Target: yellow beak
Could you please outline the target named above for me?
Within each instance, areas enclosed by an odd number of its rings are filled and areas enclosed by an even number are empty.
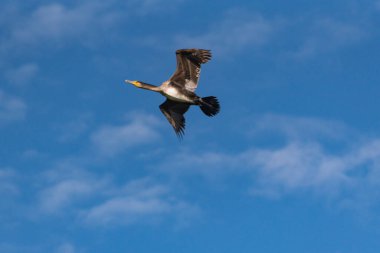
[[[133,84],[133,85],[138,87],[140,84],[140,82],[136,81],[125,80],[125,83],[128,83]]]

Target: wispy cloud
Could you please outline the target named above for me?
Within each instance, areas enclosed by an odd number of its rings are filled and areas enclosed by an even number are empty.
[[[16,85],[23,85],[28,83],[35,77],[38,72],[39,68],[37,64],[33,63],[28,63],[20,66],[16,68],[8,70],[6,73],[6,76],[9,82]]]
[[[21,243],[5,243],[1,242],[0,245],[0,251],[3,253],[20,253],[24,252],[35,253],[45,252],[64,253],[70,253],[85,252],[81,250],[79,250],[72,244],[67,242],[61,244],[57,246],[45,239],[45,241],[39,243],[37,242],[25,243],[19,244]]]
[[[248,160],[256,175],[257,180],[252,188],[252,193],[257,194],[270,193],[280,195],[304,190],[307,191],[311,190],[318,194],[324,194],[329,197],[341,191],[350,184],[352,180],[348,174],[352,166],[346,159],[346,157],[334,156],[327,153],[317,144],[305,143],[290,143],[283,147],[278,149],[271,149],[253,150],[249,152],[250,156]]]
[[[237,51],[248,48],[255,48],[266,43],[276,28],[275,23],[266,19],[258,13],[251,13],[241,10],[232,10],[220,21],[211,25],[206,32],[199,34],[183,34],[176,37],[176,43],[184,47],[188,46],[191,47],[212,48],[213,50],[226,52]]]
[[[171,11],[183,3],[187,1],[185,0],[136,0],[132,0],[128,2],[130,7],[131,7],[136,11],[134,12],[140,14],[144,15],[149,14],[155,12],[164,12]]]
[[[72,202],[81,200],[81,199],[91,195],[95,191],[100,187],[96,182],[92,182],[88,180],[77,180],[73,179],[71,180],[65,180],[58,183],[50,187],[45,189],[41,194],[41,206],[44,211],[51,212],[55,212],[59,211],[68,206],[72,204]]]
[[[67,164],[46,174],[45,179],[49,183],[39,192],[39,203],[41,211],[53,214],[62,214],[64,209],[66,213],[71,206],[76,206],[78,202],[90,198],[99,191],[104,189],[104,188],[108,183],[107,178],[101,179],[81,168],[71,167],[71,164]]]
[[[15,243],[5,243],[1,242],[0,245],[0,251],[6,253],[16,253],[25,252],[36,253],[41,252],[42,248],[37,246],[31,245],[22,245]]]
[[[56,127],[59,137],[58,135],[58,140],[62,142],[67,142],[75,140],[85,133],[89,128],[93,117],[91,113],[84,113],[76,117],[74,115],[72,120],[66,123],[60,125]]]
[[[365,212],[370,212],[380,204],[378,200],[380,195],[380,182],[378,179],[380,172],[379,162],[380,158],[380,139],[374,139],[357,145],[341,153],[335,154],[328,151],[318,144],[304,143],[290,143],[283,147],[277,149],[255,150],[252,154],[250,161],[254,174],[255,180],[251,188],[250,192],[255,195],[274,197],[280,197],[287,194],[299,194],[312,196],[320,198],[332,203],[337,207],[342,208],[347,208],[351,210]]]
[[[199,207],[181,199],[177,193],[172,188],[170,184],[166,184],[148,177],[126,180],[114,179],[111,173],[95,173],[85,169],[76,166],[75,162],[67,160],[63,162],[55,168],[44,173],[40,176],[41,186],[38,190],[38,208],[35,215],[64,216],[80,220],[82,225],[91,226],[126,226],[138,223],[145,223],[150,224],[158,222],[169,221],[176,225],[183,225],[199,214]]]
[[[25,103],[19,98],[11,96],[5,93],[4,91],[0,90],[0,124],[2,123],[6,123],[18,120],[21,120],[25,118],[26,112],[27,107]]]
[[[369,37],[371,33],[371,22],[367,20],[362,20],[360,16],[354,16],[350,19],[340,19],[336,17],[322,16],[310,13],[310,16],[303,15],[276,17],[267,17],[259,13],[252,11],[237,9],[229,10],[226,15],[203,29],[199,33],[187,34],[179,34],[174,38],[175,44],[179,47],[198,47],[211,48],[216,51],[225,52],[236,52],[240,50],[247,50],[259,48],[266,45],[270,45],[274,53],[284,54],[298,60],[307,59],[315,56],[321,53],[331,52],[357,44]],[[293,34],[297,35],[289,38],[288,34]],[[295,48],[295,49],[288,50],[287,48]]]
[[[330,52],[359,42],[368,37],[368,27],[360,22],[353,22],[342,21],[331,18],[321,18],[313,21],[306,33],[304,40],[300,47],[295,51],[290,54],[297,59],[303,59],[315,56],[320,53]]]
[[[207,151],[201,152],[196,152],[192,150],[184,149],[178,152],[168,155],[160,164],[156,164],[154,167],[162,172],[179,177],[188,175],[199,174],[210,180],[232,174],[241,172],[241,166],[244,162],[240,161],[240,154],[233,154],[218,152]],[[239,167],[239,171],[235,169]]]
[[[365,203],[366,206],[377,205],[380,191],[375,189],[380,189],[380,180],[375,180],[380,173],[379,163],[380,159],[380,139],[368,139],[361,134],[352,135],[353,131],[342,123],[334,121],[320,120],[313,118],[300,118],[281,116],[269,115],[263,117],[264,121],[259,123],[254,129],[258,132],[265,135],[264,125],[273,131],[282,137],[282,144],[271,147],[259,147],[253,146],[245,150],[233,153],[223,152],[197,152],[185,150],[169,157],[158,168],[166,173],[178,175],[197,174],[203,175],[206,179],[221,178],[229,178],[229,176],[242,176],[251,178],[251,185],[249,192],[255,196],[274,197],[279,197],[290,194],[310,194],[327,200],[334,199],[340,206],[344,203]]]
[[[100,127],[90,135],[90,141],[87,149],[82,155],[69,157],[54,162],[54,170],[46,172],[44,177],[47,184],[40,190],[38,195],[39,201],[39,208],[44,212],[54,214],[61,214],[63,209],[73,206],[78,206],[79,202],[85,203],[85,200],[91,200],[93,196],[105,197],[102,195],[114,188],[108,176],[99,177],[85,169],[95,165],[94,160],[109,158],[114,156],[130,148],[153,142],[158,140],[160,136],[157,129],[161,122],[155,117],[148,115],[141,116],[140,114],[133,113],[127,116],[128,121],[125,125],[115,126],[108,125]],[[76,136],[86,129],[88,125],[84,122],[89,118],[87,116],[82,118],[78,121],[74,121],[69,124],[69,132],[62,136],[60,140],[67,141]],[[102,194],[97,194],[97,192],[102,192]],[[32,151],[32,157],[34,152]]]
[[[91,139],[94,148],[102,155],[107,156],[111,156],[121,152],[131,147],[140,145],[141,144],[149,143],[158,140],[160,135],[157,130],[160,121],[155,117],[147,115],[143,117],[135,114],[128,123],[120,126],[114,126],[110,125],[101,127],[92,134]]]
[[[16,174],[14,170],[6,168],[0,168],[0,195],[3,199],[6,196],[10,196],[19,193],[19,189],[15,182]]]
[[[338,121],[321,119],[310,117],[298,117],[273,114],[266,114],[258,117],[248,118],[244,121],[246,123],[254,121],[255,123],[249,128],[249,135],[253,136],[260,135],[264,133],[280,134],[289,139],[296,140],[314,140],[324,138],[330,138],[334,140],[343,139],[349,134],[355,134],[352,129],[343,123]]]
[[[161,220],[162,217],[169,216],[183,217],[187,214],[191,215],[197,211],[197,208],[189,204],[174,198],[168,187],[155,183],[148,179],[139,179],[128,183],[112,197],[93,207],[84,214],[86,222],[93,225],[126,225],[138,222],[155,222]]]
[[[1,42],[0,51],[4,54],[17,48],[18,51],[23,50],[30,50],[30,46],[35,46],[48,45],[54,48],[65,46],[65,45],[79,42],[85,45],[93,45],[104,41],[103,37],[98,35],[101,33],[107,34],[108,37],[114,36],[118,36],[118,29],[127,22],[129,18],[141,14],[161,13],[168,10],[168,5],[172,7],[176,6],[185,0],[178,0],[174,1],[162,0],[148,0],[138,1],[134,0],[123,2],[113,0],[107,1],[94,0],[69,3],[63,3],[59,2],[34,4],[28,10],[22,5],[17,3],[9,4],[0,10],[0,27],[4,28],[4,33],[0,34],[0,40]]]
[[[65,243],[61,244],[56,250],[55,253],[73,253],[77,252],[74,245],[70,243]]]
[[[27,45],[37,43],[41,43],[41,40],[53,40],[62,43],[64,39],[77,38],[81,38],[85,35],[89,35],[99,29],[105,28],[112,24],[118,17],[118,13],[114,10],[110,11],[107,4],[103,4],[99,1],[85,1],[83,3],[69,7],[59,3],[55,3],[42,5],[33,10],[30,14],[20,18],[17,23],[13,24],[10,34],[10,40],[14,43],[21,45]]]

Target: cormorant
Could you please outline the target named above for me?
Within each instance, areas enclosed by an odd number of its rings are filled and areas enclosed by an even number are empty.
[[[210,50],[200,49],[178,49],[176,53],[177,66],[176,70],[169,80],[163,82],[160,86],[156,86],[139,81],[133,81],[125,80],[126,83],[130,83],[139,88],[146,89],[160,93],[168,99],[158,107],[173,127],[176,134],[180,139],[184,136],[185,123],[184,115],[191,105],[198,105],[204,114],[210,117],[215,116],[220,110],[219,102],[215,96],[200,97],[195,94],[199,79],[201,67],[201,64],[207,63],[211,58],[211,54]]]

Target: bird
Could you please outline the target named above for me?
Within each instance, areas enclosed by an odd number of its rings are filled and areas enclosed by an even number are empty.
[[[166,97],[166,99],[159,107],[159,108],[173,128],[178,138],[182,139],[184,135],[185,125],[186,121],[184,115],[188,110],[190,106],[199,106],[202,112],[208,117],[212,117],[219,113],[220,109],[220,105],[216,96],[199,97],[195,92],[198,85],[201,69],[201,65],[207,63],[212,58],[211,50],[201,49],[178,49],[176,52],[176,69],[172,76],[169,79],[158,86],[153,85],[140,81],[135,81],[125,80],[126,83],[134,85],[135,87],[152,91],[157,92]]]

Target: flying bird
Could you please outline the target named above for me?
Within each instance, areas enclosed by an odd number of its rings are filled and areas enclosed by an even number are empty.
[[[166,101],[159,106],[160,109],[174,129],[176,135],[180,138],[182,138],[184,134],[185,124],[185,119],[184,115],[188,110],[191,105],[199,106],[202,112],[209,117],[215,116],[220,110],[220,106],[218,100],[215,96],[200,97],[195,93],[200,76],[201,64],[207,63],[211,58],[211,54],[210,50],[200,49],[180,49],[176,51],[177,67],[173,75],[159,86],[155,86],[141,81],[135,81],[125,80],[126,83],[132,84],[136,87],[157,92],[166,97]]]

